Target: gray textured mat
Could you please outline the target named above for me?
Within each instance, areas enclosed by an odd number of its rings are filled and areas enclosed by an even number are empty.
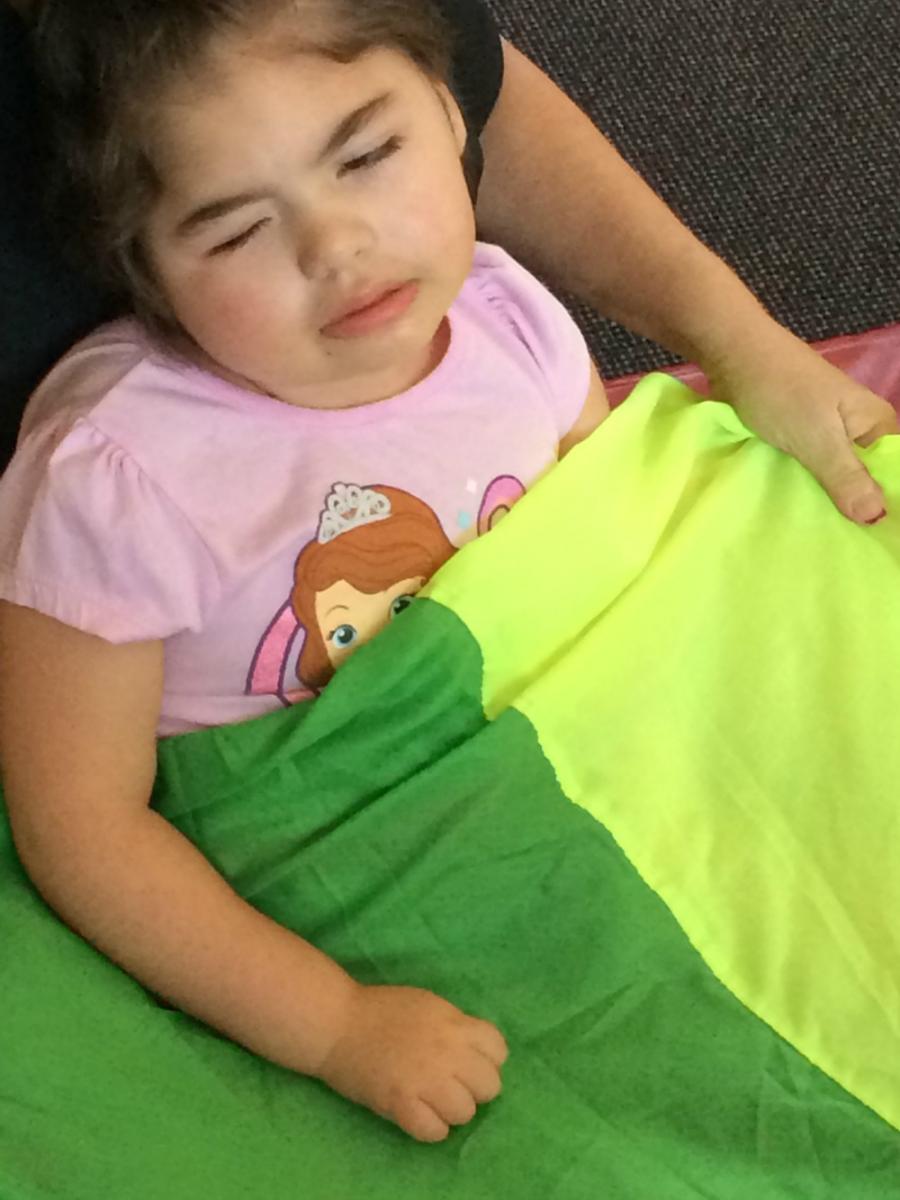
[[[501,28],[575,98],[688,225],[738,270],[779,319],[809,341],[900,320],[900,2],[890,0],[490,0]],[[580,309],[576,310],[605,374],[612,376],[669,362],[673,356]]]

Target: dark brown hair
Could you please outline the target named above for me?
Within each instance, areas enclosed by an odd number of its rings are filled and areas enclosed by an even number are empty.
[[[151,128],[154,103],[171,86],[201,69],[213,42],[221,36],[260,33],[280,18],[290,18],[292,41],[340,62],[351,62],[371,48],[384,47],[401,51],[435,81],[450,83],[451,34],[430,0],[42,0],[33,32],[36,59],[45,105],[51,218],[72,258],[113,290],[152,330],[166,337],[179,329],[144,254],[141,234],[162,184],[153,160]]]

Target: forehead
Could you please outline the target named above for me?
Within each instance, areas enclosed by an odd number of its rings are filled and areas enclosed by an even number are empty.
[[[302,49],[286,49],[278,54],[264,52],[252,43],[223,47],[197,71],[173,84],[156,102],[159,125],[173,140],[203,127],[207,133],[223,116],[237,120],[237,128],[259,123],[269,114],[281,120],[288,111],[293,124],[300,127],[338,118],[351,101],[372,88],[395,91],[414,91],[426,81],[422,72],[401,52],[382,47],[372,48],[349,62],[338,61],[319,52]]]
[[[412,576],[407,578],[396,580],[377,591],[362,591],[346,580],[342,579],[316,594],[315,604],[318,613],[329,612],[336,608],[348,611],[352,611],[391,599],[410,590],[416,591],[423,582],[423,576]]]
[[[321,148],[321,142],[347,114],[380,94],[390,92],[393,106],[412,107],[421,101],[421,88],[431,88],[424,74],[403,53],[383,48],[371,49],[349,63],[338,62],[319,53],[296,49],[276,54],[268,47],[246,42],[221,45],[200,71],[170,88],[157,104],[152,127],[153,156],[167,189],[195,188],[197,179],[205,174],[270,168],[284,155],[311,155]]]

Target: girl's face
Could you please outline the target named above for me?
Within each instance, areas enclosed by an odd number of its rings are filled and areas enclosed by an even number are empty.
[[[386,626],[390,620],[407,606],[410,600],[424,586],[425,580],[422,576],[399,581],[388,588],[375,593],[361,592],[345,580],[340,580],[315,596],[316,617],[331,665],[336,669],[361,645],[369,641]]]
[[[146,229],[146,251],[176,317],[197,346],[195,356],[227,378],[291,403],[321,409],[370,403],[410,387],[434,367],[447,347],[446,313],[470,269],[474,246],[474,218],[460,160],[466,136],[463,120],[447,89],[430,81],[405,55],[380,47],[345,65],[310,53],[275,53],[270,46],[247,42],[222,46],[201,79],[181,84],[160,109],[159,164],[165,187]]]

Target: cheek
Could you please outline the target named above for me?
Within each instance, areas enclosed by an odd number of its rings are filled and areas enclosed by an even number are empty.
[[[228,347],[232,353],[241,347],[247,348],[270,342],[279,328],[278,316],[283,298],[276,289],[266,283],[264,273],[247,271],[239,275],[198,274],[180,281],[173,302],[176,314],[183,326],[200,345],[216,358],[220,347]]]
[[[341,663],[348,653],[348,648],[337,648],[331,641],[325,641],[325,647],[327,656],[332,667],[336,669]]]
[[[271,355],[287,325],[296,325],[296,306],[299,300],[281,262],[251,253],[226,263],[197,264],[175,272],[167,279],[169,300],[182,326],[206,352],[226,366],[240,368],[242,363],[252,367],[260,354]]]
[[[402,204],[392,206],[391,213],[400,238],[439,249],[454,247],[475,237],[474,215],[470,198],[460,167],[442,160],[434,163],[432,172],[422,171],[405,191]]]

